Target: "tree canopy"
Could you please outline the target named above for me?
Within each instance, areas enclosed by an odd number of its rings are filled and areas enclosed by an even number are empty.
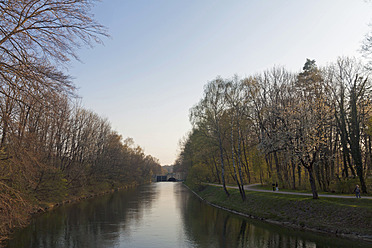
[[[307,59],[301,72],[293,73],[282,67],[275,67],[262,73],[240,79],[236,76],[227,79],[217,78],[206,84],[203,98],[190,111],[190,118],[193,129],[181,148],[181,152],[177,161],[178,167],[191,172],[189,180],[197,184],[198,180],[190,178],[195,176],[194,168],[200,172],[199,180],[222,183],[236,183],[240,190],[243,201],[245,197],[243,184],[257,182],[265,184],[279,183],[280,187],[291,188],[311,188],[314,199],[318,198],[318,189],[325,191],[335,191],[351,193],[356,184],[360,184],[363,192],[371,191],[366,181],[371,172],[372,145],[370,128],[372,115],[370,71],[359,60],[344,57],[325,67],[317,67],[315,60]]]

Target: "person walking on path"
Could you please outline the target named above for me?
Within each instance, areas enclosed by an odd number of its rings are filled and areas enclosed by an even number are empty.
[[[276,186],[276,191],[279,191],[278,184],[276,181],[275,188]]]
[[[361,198],[359,185],[356,185],[355,190],[354,188],[355,195],[356,193],[356,198]]]

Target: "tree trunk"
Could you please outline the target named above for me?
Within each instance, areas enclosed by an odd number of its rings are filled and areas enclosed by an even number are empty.
[[[238,169],[241,185],[241,192],[242,200],[244,201],[246,200],[246,196],[244,188],[244,182],[242,170],[241,154],[240,141],[240,137],[241,137],[239,134],[238,149]],[[238,132],[240,135],[240,130]]]
[[[248,182],[250,185],[251,181],[251,177],[249,168],[249,164],[246,152],[247,149],[246,148],[244,138],[242,140],[243,150],[245,162],[245,170],[248,178]]]
[[[339,108],[340,108],[339,114],[340,114],[339,118],[336,113],[335,116],[339,129],[341,140],[344,163],[343,175],[348,178],[348,165],[350,169],[353,176],[355,177],[355,172],[351,164],[350,157],[350,151],[348,147],[348,142],[349,142],[348,138],[349,134],[346,127],[346,112],[344,106],[345,105],[344,100],[345,96],[344,95],[344,87],[341,88]]]
[[[268,177],[271,178],[272,176],[272,162],[271,155],[269,154],[265,154],[265,158],[266,162],[268,165]]]
[[[231,121],[231,147],[232,163],[234,171],[234,177],[236,181],[237,185],[239,189],[239,191],[243,201],[245,200],[243,196],[242,187],[239,181],[238,175],[237,174],[235,162],[234,149],[234,141],[233,128],[233,124]]]
[[[220,133],[218,134],[219,142],[220,155],[221,169],[221,176],[222,180],[223,188],[227,196],[230,196],[230,194],[227,189],[226,187],[225,178],[225,172],[224,163],[223,152],[222,141]]]
[[[356,85],[357,79],[356,77],[353,88],[351,89],[350,96],[351,113],[350,114],[350,145],[351,155],[355,164],[356,170],[357,170],[357,174],[360,180],[361,188],[363,193],[367,193],[367,188],[364,180],[363,169],[362,154],[360,146],[360,120],[358,116]]]
[[[310,167],[307,167],[307,170],[309,174],[309,179],[312,191],[313,197],[313,199],[317,199],[319,198],[318,195],[316,188],[315,180],[313,174],[313,170],[312,166],[308,166]]]
[[[277,154],[277,152],[274,152],[274,159],[276,168],[278,181],[281,183],[283,182],[281,173],[279,160]]]
[[[219,172],[217,164],[215,160],[215,158],[213,155],[213,163],[216,170],[216,176],[219,184],[221,184],[221,180],[219,174]]]
[[[292,180],[293,180],[292,184],[292,188],[295,189],[296,189],[296,184],[295,186],[296,179],[296,175],[295,168],[296,166],[293,160],[293,158],[291,159],[292,173]]]

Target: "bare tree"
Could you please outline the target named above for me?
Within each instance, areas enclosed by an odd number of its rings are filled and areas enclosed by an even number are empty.
[[[336,104],[337,122],[340,132],[344,155],[354,177],[355,175],[354,169],[350,160],[350,155],[356,170],[356,173],[359,178],[363,192],[367,192],[364,178],[363,151],[367,145],[362,139],[364,133],[369,119],[371,115],[370,109],[371,105],[372,89],[369,72],[361,62],[351,58],[339,58],[337,62],[332,67],[332,74],[330,74],[329,79],[330,83],[333,83],[332,92]]]
[[[225,94],[227,106],[230,117],[230,125],[231,133],[230,137],[231,145],[231,157],[235,176],[234,177],[236,181],[243,201],[247,200],[246,199],[246,195],[244,189],[244,180],[242,168],[242,144],[243,140],[242,129],[242,123],[244,122],[244,118],[248,116],[247,111],[249,104],[249,99],[246,92],[244,88],[245,85],[236,76],[226,84],[226,90]],[[235,171],[237,166],[238,172]],[[237,139],[234,138],[237,136]]]
[[[92,45],[92,42],[101,42],[100,37],[107,35],[104,27],[96,22],[93,18],[90,10],[95,0],[73,0],[69,1],[49,0],[9,0],[7,1],[0,1],[0,84],[7,84],[16,87],[22,87],[18,84],[28,84],[30,88],[40,87],[40,85],[60,90],[73,90],[73,86],[68,77],[59,71],[54,65],[55,63],[59,64],[67,62],[72,57],[77,58],[75,49],[83,44]],[[17,82],[13,80],[18,77]]]
[[[6,62],[19,62],[24,63],[31,58],[43,58],[48,61],[51,59],[62,62],[68,61],[70,56],[76,57],[75,50],[82,43],[90,45],[92,41],[101,42],[99,37],[106,34],[104,27],[96,22],[93,18],[90,10],[95,0],[73,0],[69,1],[49,0],[9,0],[0,2],[0,47],[2,59],[2,66],[12,66]]]
[[[225,92],[226,86],[224,80],[221,78],[217,78],[206,85],[204,91],[204,96],[199,103],[190,110],[190,120],[193,125],[201,128],[205,128],[210,137],[218,144],[219,150],[220,163],[221,171],[221,176],[223,187],[225,192],[229,197],[229,193],[226,187],[225,176],[225,168],[224,153],[223,141],[226,131],[223,126],[223,119],[226,109]]]

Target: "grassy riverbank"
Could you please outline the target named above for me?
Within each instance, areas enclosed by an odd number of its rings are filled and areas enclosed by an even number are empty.
[[[204,186],[195,191],[201,198],[214,205],[230,210],[235,211],[243,215],[282,225],[301,229],[333,234],[351,238],[366,240],[372,242],[372,200],[364,199],[353,199],[323,198],[315,200],[307,196],[289,195],[260,192],[246,191],[247,199],[244,203],[240,197],[239,191],[234,189],[229,189],[231,196],[228,198],[221,187],[208,186]]]

